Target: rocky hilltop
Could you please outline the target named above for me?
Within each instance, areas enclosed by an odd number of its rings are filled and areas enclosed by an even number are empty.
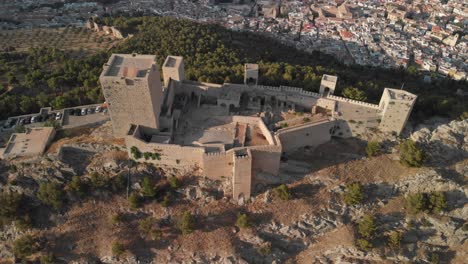
[[[400,138],[386,142],[376,154],[365,156],[366,142],[356,139],[337,139],[313,149],[305,148],[289,154],[281,164],[281,177],[273,185],[259,187],[255,196],[241,204],[234,204],[229,198],[229,181],[214,181],[200,177],[200,171],[185,172],[161,169],[145,163],[137,164],[128,159],[123,141],[112,138],[109,124],[87,131],[62,135],[52,145],[46,155],[38,159],[1,161],[0,174],[2,231],[0,235],[0,263],[14,263],[25,260],[47,263],[464,263],[468,258],[467,189],[466,180],[468,173],[468,120],[417,127],[410,137],[425,154],[423,167],[406,167],[400,161]],[[11,193],[20,194],[18,206],[4,206],[14,204]]]

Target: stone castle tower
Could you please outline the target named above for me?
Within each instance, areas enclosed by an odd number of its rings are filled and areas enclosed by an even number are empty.
[[[413,107],[415,103],[417,96],[413,94],[403,90],[385,88],[379,104],[379,108],[381,112],[381,122],[379,127],[382,132],[393,132],[400,131],[397,134],[401,133],[411,113]]]
[[[120,54],[113,54],[103,68],[103,71],[100,76],[100,80],[105,99],[109,106],[109,111],[112,123],[114,135],[118,137],[125,136],[131,124],[140,125],[156,129],[159,128],[159,117],[161,109],[162,91],[162,86],[159,69],[156,60],[156,56],[152,55]]]
[[[259,68],[258,64],[245,64],[244,69],[244,84],[252,85],[256,85],[258,84],[259,72]]]
[[[330,75],[324,74],[322,77],[319,91],[320,95],[325,96],[329,95],[333,95],[337,84],[337,76]]]
[[[165,61],[162,67],[163,72],[164,84],[165,87],[168,87],[170,79],[181,82],[185,79],[184,64],[183,57],[179,56],[168,56]]]

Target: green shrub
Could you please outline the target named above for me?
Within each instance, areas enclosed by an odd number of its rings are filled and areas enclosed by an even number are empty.
[[[365,150],[368,157],[370,157],[378,155],[380,151],[380,143],[375,141],[369,141],[367,144],[366,148]]]
[[[374,237],[374,233],[376,229],[375,220],[373,216],[371,215],[364,215],[361,221],[358,222],[357,229],[358,233],[361,238],[367,239],[371,239]]]
[[[117,257],[118,257],[124,253],[125,252],[125,248],[124,245],[117,241],[114,241],[112,244],[112,254]]]
[[[250,223],[247,214],[243,213],[239,213],[237,217],[236,224],[239,228],[245,228],[250,227]]]
[[[280,199],[285,201],[290,199],[291,195],[289,188],[285,185],[283,184],[273,189],[274,194],[278,196]]]
[[[40,262],[42,264],[53,264],[57,263],[57,261],[55,257],[52,253],[49,253],[49,254],[42,256],[41,255]]]
[[[161,160],[160,154],[158,153],[151,153],[151,158],[154,160]]]
[[[393,231],[391,232],[390,232],[387,238],[387,243],[390,248],[396,249],[400,248],[400,246],[403,235],[401,232],[397,231]]]
[[[131,148],[131,153],[134,159],[140,159],[142,156],[142,154],[140,150],[135,146],[134,146],[132,147]]]
[[[361,250],[364,251],[368,251],[372,249],[373,248],[373,244],[367,240],[365,239],[357,239],[356,242],[357,247]]]
[[[356,205],[361,203],[364,198],[362,187],[362,186],[359,182],[355,182],[346,185],[346,189],[344,193],[343,194],[343,199],[346,204],[351,205]]]
[[[141,199],[139,195],[134,193],[130,195],[128,199],[130,207],[134,209],[137,208],[139,208],[141,205]]]
[[[39,189],[37,195],[38,199],[45,204],[51,206],[55,209],[57,210],[61,208],[63,204],[64,196],[64,194],[61,187],[57,184],[53,182],[48,182],[46,183],[42,183],[39,185]]]
[[[14,130],[15,133],[25,133],[26,131],[26,129],[24,125],[19,125],[15,127]]]
[[[308,117],[304,117],[303,120],[304,123],[310,122],[312,120]]]
[[[343,97],[345,97],[353,100],[364,101],[367,99],[365,92],[357,88],[353,87],[347,87],[343,89],[342,93]]]
[[[148,217],[146,218],[141,220],[140,219],[138,228],[143,238],[144,237],[149,237],[153,240],[159,240],[162,236],[162,232],[155,227],[155,219],[152,217]]]
[[[400,162],[405,165],[411,167],[421,167],[423,163],[424,159],[424,153],[421,149],[417,147],[416,143],[413,141],[408,139],[401,143],[399,147],[400,155]]]
[[[258,251],[261,255],[266,256],[271,255],[272,251],[272,246],[270,242],[266,242],[266,243],[258,248]]]
[[[427,206],[427,196],[423,193],[417,193],[413,194],[408,194],[406,197],[406,206],[410,213],[411,213],[415,214],[423,211],[426,210]]]
[[[178,225],[179,230],[183,233],[181,234],[188,234],[192,233],[194,229],[193,224],[194,224],[194,220],[192,215],[189,211],[185,211],[179,220]]]
[[[69,190],[70,190],[75,193],[79,196],[82,197],[86,195],[87,188],[86,184],[82,179],[80,176],[74,176],[73,175],[72,180],[68,185]]]
[[[171,196],[168,192],[163,198],[163,199],[161,203],[162,206],[164,207],[168,207],[170,204],[171,200]]]
[[[114,192],[116,192],[121,191],[125,189],[127,185],[127,181],[126,177],[122,174],[118,174],[110,179],[111,187]]]
[[[408,194],[406,197],[406,206],[410,213],[416,214],[421,212],[440,213],[447,208],[447,204],[444,192],[432,192],[428,194],[426,193],[420,193]]]
[[[174,176],[172,177],[170,177],[169,180],[169,184],[171,188],[176,189],[180,187],[180,182],[178,178]]]
[[[17,219],[20,214],[20,208],[22,200],[22,195],[14,192],[8,193],[4,192],[6,193],[0,193],[0,228],[4,225],[9,224],[16,219]]]
[[[123,215],[120,213],[116,213],[111,216],[111,222],[113,225],[117,225],[121,223],[123,220]]]
[[[38,251],[38,248],[36,240],[33,236],[29,235],[24,235],[26,236],[21,237],[14,241],[13,246],[13,252],[16,257],[20,258],[24,258],[29,256],[33,254]]]
[[[429,195],[429,210],[434,213],[440,213],[447,208],[447,203],[445,195],[443,192],[431,192]]]
[[[147,160],[148,160],[152,157],[152,153],[148,152],[144,152],[143,155],[144,159]]]
[[[430,263],[433,264],[438,264],[439,262],[439,256],[438,254],[433,252],[431,255]]]
[[[91,186],[95,189],[105,188],[106,187],[108,183],[108,179],[105,177],[96,172],[92,172],[90,175],[90,180]]]
[[[143,178],[142,189],[142,195],[145,197],[151,198],[155,196],[156,194],[156,189],[154,185],[148,176],[146,176]]]

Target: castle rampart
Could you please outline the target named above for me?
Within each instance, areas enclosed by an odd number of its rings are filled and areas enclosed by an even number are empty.
[[[218,180],[227,179],[232,181],[234,199],[247,198],[251,195],[252,186],[266,183],[263,174],[278,175],[281,162],[281,153],[292,151],[305,146],[315,147],[330,140],[332,135],[343,137],[358,136],[372,128],[380,127],[382,131],[400,133],[407,121],[416,97],[408,92],[386,88],[379,105],[353,100],[333,95],[337,80],[337,76],[323,75],[320,93],[309,92],[297,87],[283,86],[279,87],[256,85],[257,74],[255,65],[246,66],[245,84],[234,84],[226,83],[222,85],[185,80],[183,57],[169,56],[163,65],[164,89],[161,84],[157,69],[154,65],[154,56],[149,56],[151,63],[147,63],[147,57],[143,56],[143,62],[137,60],[139,55],[116,55],[112,56],[104,67],[101,79],[104,94],[109,105],[114,131],[125,128],[124,134],[129,155],[136,160],[154,163],[159,166],[172,167],[186,170],[201,168],[205,177]],[[261,111],[260,115],[273,126],[280,123],[274,113],[279,112],[286,121],[281,121],[291,126],[272,133],[260,117],[232,115],[228,115],[247,103],[247,111]],[[309,121],[299,115],[291,118],[291,113],[298,110],[313,115],[316,120],[319,113],[327,117],[320,120]],[[189,107],[201,108],[191,115]],[[191,133],[186,133],[183,129],[189,129]],[[203,104],[210,107],[199,107]]]

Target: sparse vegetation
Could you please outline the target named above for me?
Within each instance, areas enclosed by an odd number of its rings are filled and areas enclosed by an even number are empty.
[[[139,221],[139,225],[138,228],[143,238],[148,237],[152,239],[153,240],[158,240],[162,237],[162,233],[161,231],[157,229],[155,225],[156,221],[153,217],[147,217]]]
[[[358,239],[356,240],[356,244],[361,250],[366,251],[370,250],[373,246],[372,242],[370,241],[374,238],[374,234],[376,230],[375,220],[373,216],[371,215],[364,215],[362,219],[357,223],[357,229]]]
[[[180,187],[180,182],[178,178],[173,176],[174,177],[170,177],[168,181],[171,188],[176,189]]]
[[[170,193],[166,193],[164,196],[162,201],[161,204],[164,207],[168,207],[170,205],[171,201],[171,197]]]
[[[19,218],[20,214],[20,208],[22,199],[22,195],[14,192],[6,193],[5,191],[4,193],[0,193],[0,228],[4,225],[8,224],[15,220]]]
[[[104,188],[106,187],[108,183],[108,179],[105,177],[96,172],[92,172],[90,175],[90,182],[93,189],[99,189]]]
[[[364,251],[368,251],[372,249],[373,248],[373,244],[369,241],[365,239],[357,239],[356,241],[356,245],[360,250]]]
[[[390,248],[395,249],[399,249],[400,247],[401,241],[403,237],[403,234],[400,232],[395,230],[390,232],[387,237],[387,243]]]
[[[270,242],[267,242],[265,243],[258,248],[258,251],[261,255],[266,256],[271,255],[272,251],[272,246]]]
[[[41,264],[53,264],[57,263],[57,261],[54,255],[50,253],[48,254],[47,254],[43,256],[41,256],[40,261]]]
[[[58,210],[62,207],[64,198],[64,194],[61,187],[57,184],[53,182],[44,182],[39,185],[39,189],[37,195],[38,199],[45,204],[51,206],[56,210]]]
[[[85,181],[79,176],[76,176],[76,175],[72,177],[72,181],[67,185],[68,189],[76,194],[81,197],[85,196],[87,191],[87,185]]]
[[[408,194],[406,197],[406,207],[410,213],[414,214],[422,212],[435,213],[437,214],[441,212],[446,209],[447,205],[445,194],[442,192],[432,192],[430,193],[420,193]]]
[[[366,148],[365,150],[368,157],[372,157],[378,155],[380,152],[380,143],[375,141],[369,141],[367,144]]]
[[[273,189],[274,194],[282,200],[284,200],[285,201],[290,199],[291,195],[289,188],[285,185],[283,184]]]
[[[134,193],[130,195],[128,199],[130,207],[134,209],[139,208],[141,205],[141,199],[139,195]]]
[[[409,139],[401,143],[399,147],[400,155],[400,162],[407,166],[412,167],[421,167],[423,163],[424,159],[424,152],[418,147],[417,146],[415,142]]]
[[[121,256],[124,252],[125,254],[125,248],[123,244],[117,241],[114,241],[112,244],[112,254],[117,257]]]
[[[243,213],[239,213],[237,217],[236,224],[239,228],[246,228],[250,227],[250,223],[247,214]]]
[[[14,241],[13,246],[13,252],[16,257],[20,258],[24,258],[29,256],[33,254],[38,251],[38,246],[36,240],[33,236],[29,235],[25,235],[21,237]]]
[[[346,189],[344,193],[343,194],[343,198],[344,202],[348,205],[356,205],[361,203],[364,198],[362,187],[362,186],[359,182],[355,182],[346,185]]]
[[[189,234],[193,232],[194,230],[194,220],[192,215],[189,211],[185,211],[180,218],[178,222],[178,227],[182,234]]]
[[[123,219],[123,215],[120,213],[116,213],[111,216],[111,223],[114,225],[118,225],[118,224],[122,223]]]
[[[137,160],[141,158],[142,157],[142,153],[141,152],[136,146],[132,146],[131,149],[131,153],[133,158]]]
[[[144,197],[151,198],[155,196],[156,194],[156,189],[154,185],[148,176],[146,176],[143,178],[142,189],[142,194]]]

